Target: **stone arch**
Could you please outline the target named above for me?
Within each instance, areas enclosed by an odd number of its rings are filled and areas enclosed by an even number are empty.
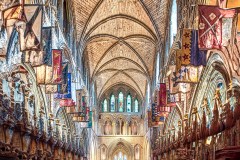
[[[224,57],[222,58],[221,54],[217,53],[214,53],[209,57],[208,62],[205,69],[202,74],[201,79],[200,77],[200,82],[196,88],[195,91],[194,95],[193,100],[191,103],[189,111],[189,121],[191,124],[191,116],[192,110],[195,106],[198,109],[200,109],[202,104],[203,104],[204,96],[206,96],[205,92],[210,85],[208,84],[212,84],[211,85],[213,84],[208,82],[211,81],[216,81],[217,76],[221,77],[227,87],[231,81],[230,74],[228,68],[227,62]]]
[[[99,146],[100,156],[100,160],[107,160],[108,151],[108,147],[104,144],[102,144]]]
[[[142,146],[138,144],[137,143],[134,147],[134,159],[136,160],[140,160],[140,158],[142,154]]]
[[[127,155],[127,159],[130,160],[134,160],[134,149],[131,145],[130,143],[129,143],[125,140],[120,138],[120,139],[117,140],[111,143],[108,148],[109,148],[108,157],[108,159],[114,159],[114,155],[122,151],[124,153]]]

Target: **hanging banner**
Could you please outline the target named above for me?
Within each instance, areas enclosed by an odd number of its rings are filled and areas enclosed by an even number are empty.
[[[82,101],[80,102],[82,102],[81,106],[82,110],[82,112],[86,114],[87,112],[86,108],[87,110],[86,105],[86,99],[87,97],[86,96],[82,96]]]
[[[55,99],[70,99],[72,98],[71,89],[71,82],[72,84],[71,77],[71,73],[68,73],[64,76],[68,76],[66,77],[67,79],[67,81],[65,85],[64,83],[56,86],[58,86],[58,92],[59,93],[55,94],[55,97],[54,95]],[[65,79],[64,77],[63,79]]]
[[[182,44],[181,60],[181,64],[184,65],[189,65],[190,63],[191,43],[191,30],[189,29],[183,29]]]
[[[176,74],[175,70],[176,66],[172,66],[174,65],[170,66],[169,67],[169,74],[166,79],[166,83],[170,84],[169,85],[169,89],[171,94],[182,93],[180,92],[184,93],[189,92],[191,88],[190,89],[190,84],[188,83],[181,83],[177,82],[178,78],[178,76],[176,76]]]
[[[209,0],[205,3],[208,5],[212,5],[217,6],[218,4],[218,0]]]
[[[35,67],[45,64],[45,65],[52,66],[52,27],[45,27],[41,29],[43,30],[42,31],[41,51],[32,50],[30,51],[26,51],[25,54],[24,59],[25,63],[31,63],[32,66]]]
[[[79,122],[80,127],[83,128],[92,128],[89,126],[89,122]]]
[[[92,128],[92,123],[93,119],[92,121],[93,117],[93,112],[91,110],[89,113],[89,117],[88,128]]]
[[[52,27],[45,27],[43,28],[42,29],[42,50],[44,54],[43,53],[44,58],[43,59],[43,63],[50,66],[52,65]]]
[[[158,117],[159,113],[158,111],[158,107],[156,103],[152,103],[152,120],[153,122],[158,121]]]
[[[45,85],[45,93],[48,94],[57,93],[57,85]]]
[[[75,114],[76,113],[76,109],[73,105],[73,107],[66,107],[65,109],[67,114]]]
[[[202,69],[203,69],[202,67],[186,66],[181,66],[181,69],[179,71],[174,74],[173,78],[176,82],[177,83],[181,82],[184,83],[197,83],[199,81],[201,74]]]
[[[73,122],[86,122],[85,119],[85,117],[83,116],[73,116],[72,119]]]
[[[74,107],[76,105],[74,101],[71,99],[61,99],[59,103],[60,105],[60,107]]]
[[[33,67],[37,67],[43,65],[43,64],[45,65],[52,66],[52,55],[51,38],[51,27],[47,27],[49,28],[43,28],[42,31],[42,44],[41,51],[39,51],[33,50],[24,52],[24,62],[26,63],[30,63]]]
[[[54,84],[58,84],[62,83],[62,51],[60,50],[54,49],[52,50],[53,66],[53,77],[52,81]]]
[[[62,66],[62,81],[63,83],[58,85],[58,93],[61,94],[65,94],[69,92],[67,90],[68,86],[69,82],[68,84],[69,80],[68,82],[68,63],[63,63]],[[70,83],[71,85],[71,80]]]
[[[81,103],[82,99],[82,90],[76,90],[76,100],[77,98],[76,104],[77,110],[80,112],[82,112],[82,106],[81,105],[82,101]]]
[[[73,116],[73,121],[76,122],[88,122],[90,121],[86,121],[86,118],[85,113],[79,112],[72,114]]]
[[[41,48],[41,35],[42,27],[41,29],[42,23],[42,17],[43,13],[42,6],[32,5],[24,5],[23,11],[27,21],[25,23],[15,23],[15,25],[17,24],[17,28],[20,35],[19,40],[20,38],[20,47],[21,51],[34,50],[40,50]]]
[[[167,106],[174,107],[176,106],[176,102],[180,102],[179,95],[179,93],[174,94],[170,94],[170,92],[171,91],[167,90]]]
[[[152,111],[148,111],[148,127],[152,127]]]
[[[225,0],[226,2],[226,8],[239,8],[240,6],[240,1],[238,0]]]
[[[89,107],[86,107],[85,118],[86,121],[89,121],[90,115],[89,117],[90,109]]]
[[[50,66],[44,65],[40,65],[42,66],[35,67],[36,76],[37,80],[37,84],[50,84],[52,79],[52,67]]]
[[[176,50],[176,70],[179,71],[181,67],[182,66],[186,66],[190,65],[197,66],[205,66],[206,64],[206,52],[208,51],[203,51],[199,50],[198,43],[198,32],[195,30],[185,29],[183,30],[182,45],[182,49]]]
[[[235,14],[235,10],[225,10],[215,6],[200,5],[198,6],[199,12],[199,48],[202,49],[221,49],[222,47],[222,18],[232,18],[234,15]]]
[[[171,112],[171,107],[169,106],[163,106],[159,108],[159,114],[162,112]]]
[[[23,56],[24,57],[23,59],[24,63],[30,63],[32,67],[35,67],[39,66],[43,64],[43,57],[44,59],[43,51],[26,51]]]
[[[199,49],[198,38],[199,40],[198,31],[196,30],[192,30],[191,33],[191,47],[190,60],[190,64],[194,66],[206,66],[207,60],[206,56],[207,52],[208,51],[202,50]]]
[[[170,93],[170,89],[169,82],[170,81],[166,80],[166,84],[167,92],[166,90],[167,94],[167,106],[174,107],[176,106],[176,102],[180,102],[181,101],[180,98],[179,94],[181,93],[172,94]]]
[[[159,101],[158,105],[161,107],[162,106],[166,106],[167,102],[166,104],[167,100],[167,99],[166,95],[167,97],[166,93],[167,95],[166,88],[166,84],[164,83],[160,83],[160,89],[158,95],[159,95],[158,99]]]
[[[79,122],[81,128],[92,128],[92,111],[90,111],[89,114],[89,121],[87,122]]]
[[[26,16],[23,10],[23,6],[22,5],[18,5],[16,6],[15,6],[8,8],[5,10],[3,10],[3,23],[6,28],[8,38],[9,40],[9,36],[10,37],[15,26],[16,21],[17,22],[19,23],[21,22],[26,25],[27,20],[26,17]],[[26,28],[25,26],[24,28]]]

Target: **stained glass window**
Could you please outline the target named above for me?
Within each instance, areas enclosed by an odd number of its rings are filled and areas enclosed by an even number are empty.
[[[127,98],[127,112],[131,112],[131,95],[129,94]]]
[[[134,111],[135,112],[139,112],[139,106],[137,98],[134,103],[135,103],[134,106],[135,104]]]
[[[127,156],[125,154],[124,156],[122,152],[120,152],[114,156],[114,160],[127,160]]]
[[[123,112],[123,108],[124,106],[123,101],[124,103],[123,98],[123,93],[121,92],[120,91],[119,95],[118,99],[119,97],[118,102],[119,112]]]
[[[110,99],[111,103],[111,112],[115,112],[115,96],[113,94],[111,97],[111,101]]]
[[[103,112],[107,112],[108,111],[107,100],[105,98],[103,105]]]

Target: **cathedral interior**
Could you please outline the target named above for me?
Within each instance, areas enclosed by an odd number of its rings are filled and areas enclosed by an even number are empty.
[[[0,0],[0,160],[240,160],[240,0]]]

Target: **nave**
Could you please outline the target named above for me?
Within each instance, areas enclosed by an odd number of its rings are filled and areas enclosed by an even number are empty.
[[[240,159],[240,37],[240,0],[235,0],[0,0],[0,143],[0,160],[190,160],[233,160]]]

